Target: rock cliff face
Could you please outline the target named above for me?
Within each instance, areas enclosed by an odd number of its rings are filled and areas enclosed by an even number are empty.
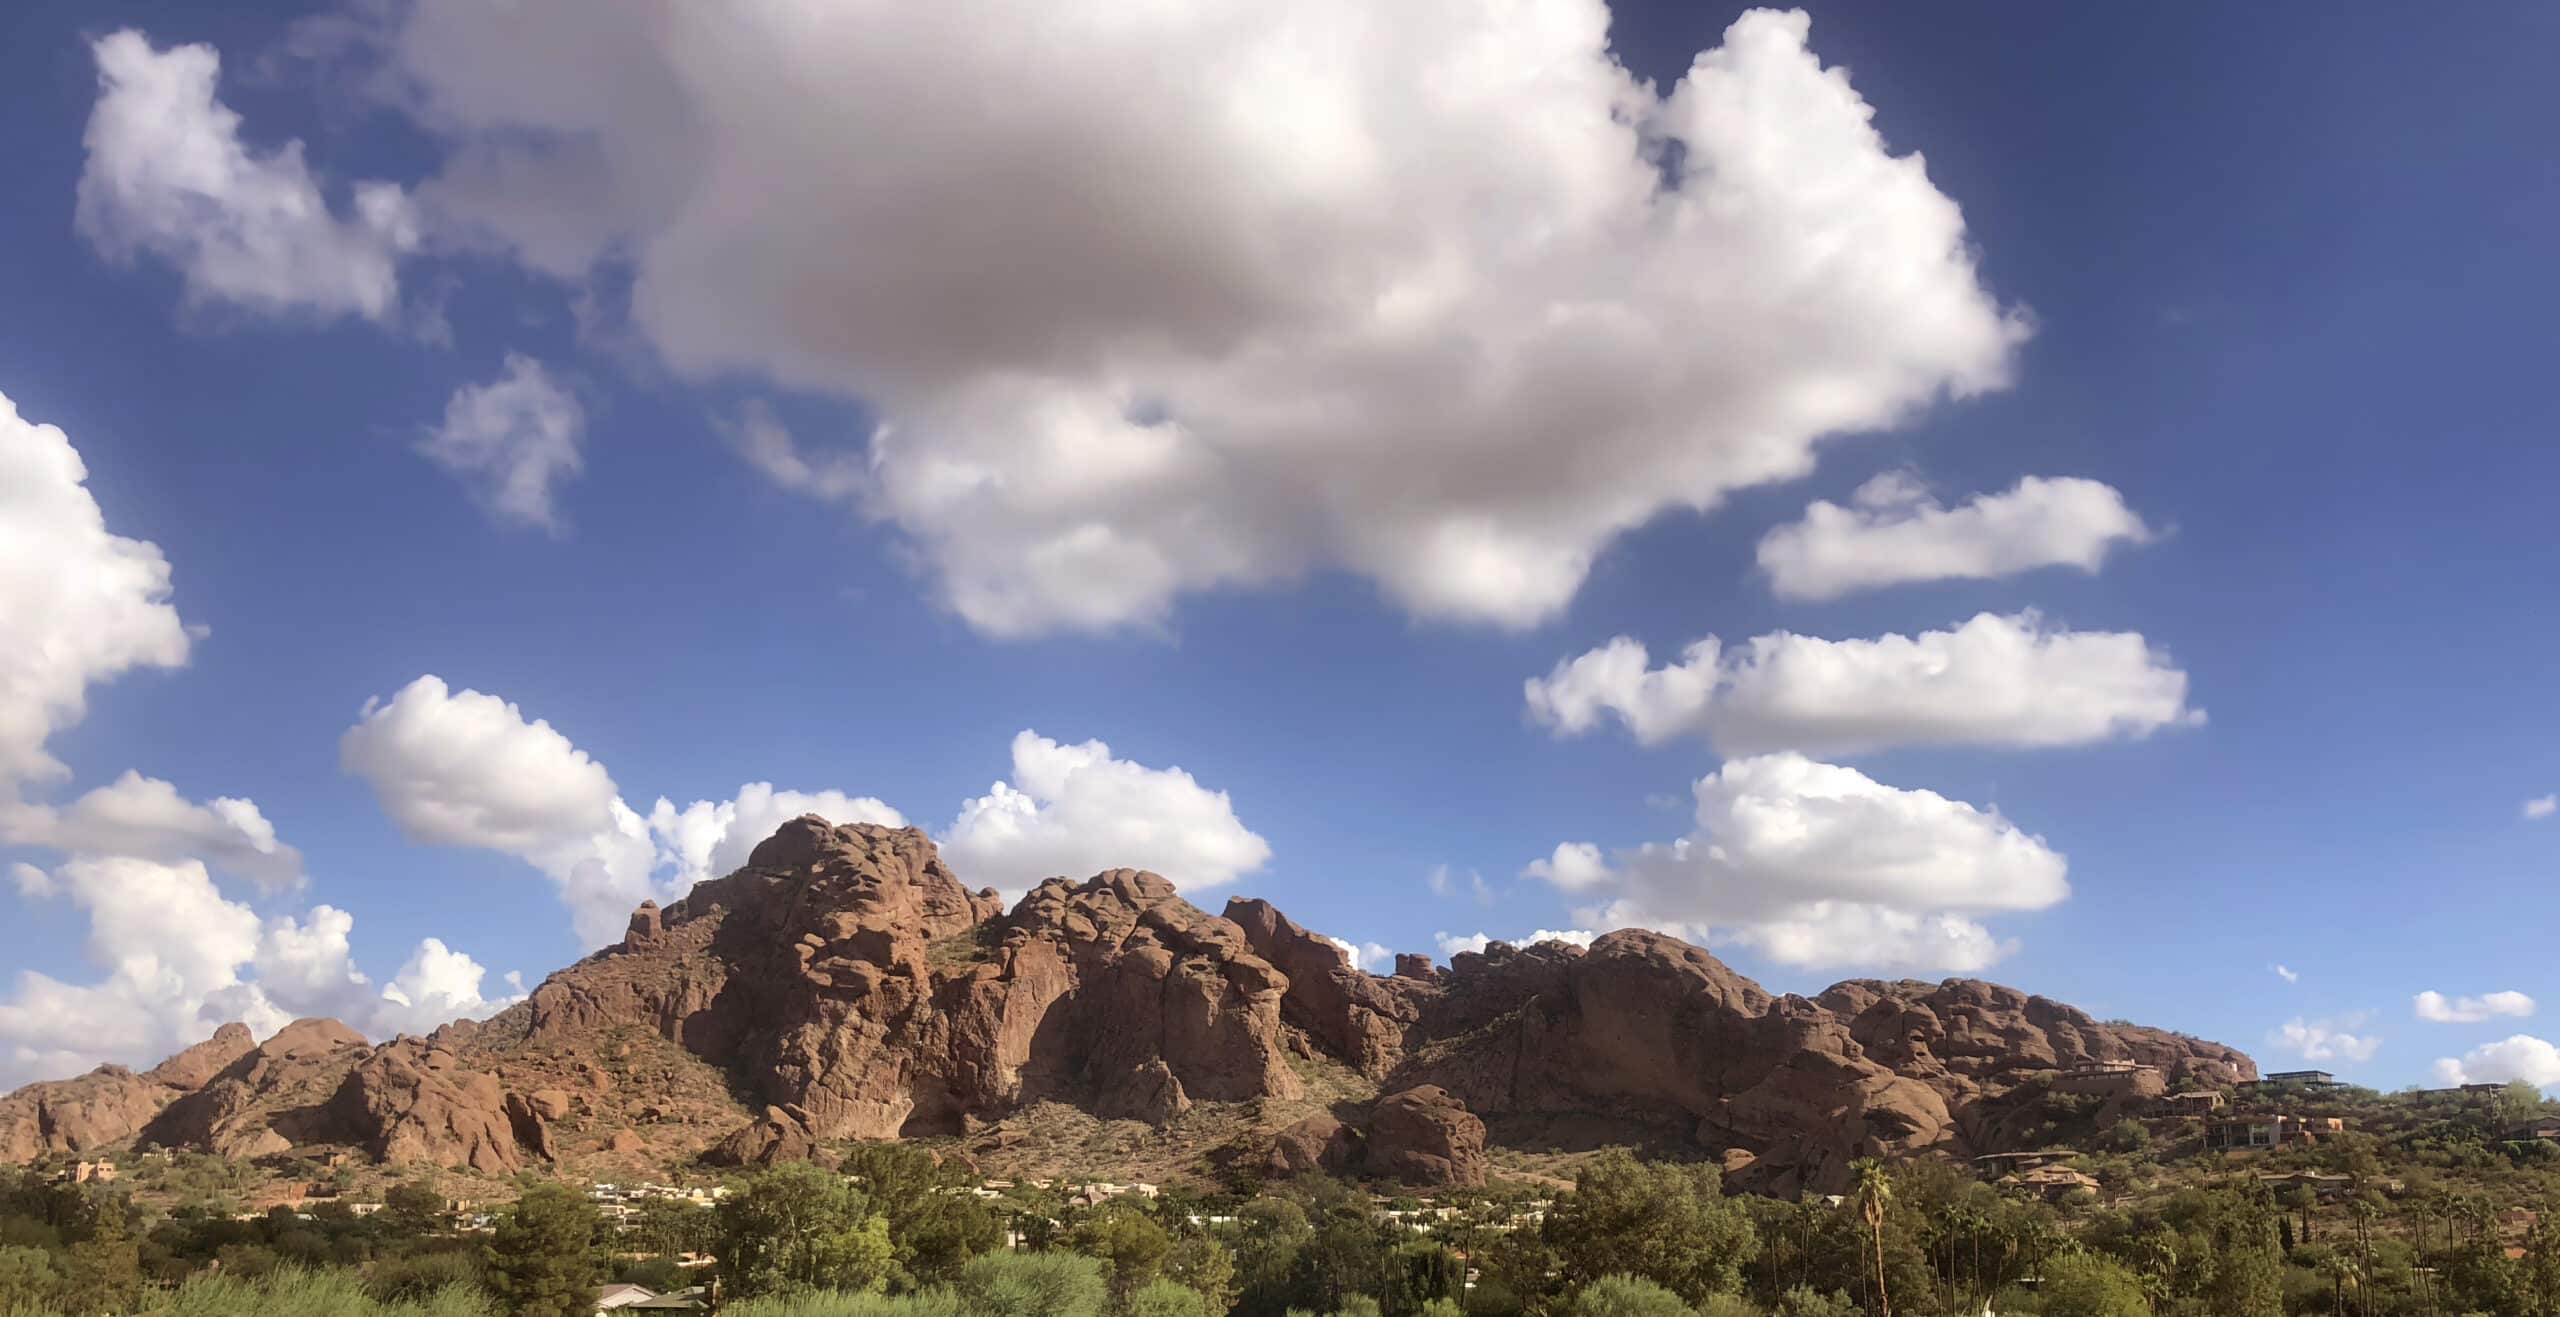
[[[2255,1075],[2239,1052],[2160,1031],[2099,1023],[2063,1004],[1976,982],[1843,982],[1815,998],[1773,997],[1700,949],[1647,931],[1613,932],[1585,951],[1556,943],[1459,955],[1448,970],[1402,956],[1393,977],[1361,973],[1336,946],[1260,900],[1231,900],[1221,918],[1192,907],[1160,876],[1127,870],[1043,883],[1005,912],[992,892],[967,890],[921,832],[802,818],[758,846],[745,867],[664,908],[643,905],[622,941],[555,975],[508,1013],[375,1047],[330,1021],[303,1021],[257,1047],[237,1025],[142,1076],[112,1068],[0,1098],[0,1154],[15,1160],[136,1140],[252,1157],[318,1144],[502,1175],[546,1159],[690,1157],[735,1163],[817,1155],[830,1140],[956,1135],[1000,1139],[1017,1113],[1051,1104],[1230,1142],[1238,1120],[1263,1132],[1243,1164],[1274,1173],[1323,1168],[1433,1184],[1483,1182],[1488,1120],[1570,1114],[1673,1127],[1747,1185],[1781,1192],[1838,1185],[1854,1157],[1989,1151],[2001,1137],[1991,1102],[2033,1073],[2088,1060],[2131,1060],[2216,1083]]]

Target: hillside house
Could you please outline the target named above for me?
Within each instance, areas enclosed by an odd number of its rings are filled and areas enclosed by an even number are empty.
[[[1984,1154],[1974,1159],[1977,1169],[1987,1175],[1995,1176],[2032,1169],[2061,1162],[2075,1155],[2071,1150],[2047,1150],[2043,1151],[2009,1152]]]
[[[2004,1176],[1995,1183],[2005,1191],[2031,1193],[2052,1202],[2083,1189],[2097,1193],[2100,1181],[2082,1172],[2065,1166],[2046,1165]]]
[[[2310,1188],[2320,1202],[2331,1202],[2344,1198],[2354,1185],[2353,1177],[2341,1174],[2326,1174],[2307,1171],[2262,1173],[2258,1178],[2272,1190],[2281,1190],[2291,1187]]]
[[[2057,1091],[2105,1096],[2155,1096],[2165,1092],[2166,1085],[2161,1073],[2156,1067],[2129,1061],[2116,1060],[2083,1062],[2063,1069],[2056,1074],[2052,1085]]]
[[[2205,1145],[2208,1151],[2236,1151],[2270,1148],[2292,1144],[2317,1144],[2345,1133],[2345,1120],[2337,1117],[2299,1117],[2276,1115],[2211,1121],[2205,1128]]]
[[[2223,1107],[2226,1102],[2225,1096],[2217,1090],[2200,1090],[2166,1095],[2160,1099],[2162,1109],[2174,1114],[2207,1116]]]
[[[2316,1089],[2338,1087],[2339,1083],[2331,1072],[2315,1070],[2301,1070],[2269,1073],[2257,1080],[2246,1083],[2242,1087],[2261,1088],[2296,1086]]]

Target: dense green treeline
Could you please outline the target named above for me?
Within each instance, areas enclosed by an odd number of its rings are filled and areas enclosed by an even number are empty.
[[[2538,1095],[2269,1095],[2265,1105],[2342,1104],[2357,1115],[2352,1133],[2233,1162],[2186,1145],[2195,1128],[2169,1119],[2080,1131],[2071,1165],[2101,1184],[2046,1203],[1940,1163],[1861,1164],[1849,1194],[1792,1201],[1724,1195],[1714,1169],[1604,1153],[1585,1161],[1570,1192],[1516,1184],[1422,1199],[1387,1199],[1320,1177],[1211,1198],[1176,1189],[1073,1206],[1062,1189],[997,1189],[911,1145],[857,1146],[838,1170],[788,1163],[742,1178],[719,1206],[650,1200],[616,1230],[579,1189],[531,1179],[486,1232],[458,1230],[432,1181],[405,1182],[369,1217],[332,1205],[238,1219],[211,1199],[148,1212],[120,1188],[0,1172],[0,1314],[106,1314],[586,1317],[603,1282],[708,1286],[724,1312],[750,1317],[1326,1317],[1884,1317],[2294,1317],[2560,1317],[2560,1215],[2518,1211],[2560,1187],[2545,1146],[2499,1137],[2500,1120],[2541,1111]],[[2076,1110],[2058,1095],[2051,1112],[2063,1136]],[[683,1254],[716,1254],[717,1268],[683,1269]]]

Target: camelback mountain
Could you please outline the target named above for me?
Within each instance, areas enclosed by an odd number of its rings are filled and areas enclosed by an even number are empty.
[[[2070,1006],[1982,982],[1846,981],[1813,998],[1773,995],[1695,946],[1645,930],[1614,931],[1583,949],[1555,942],[1458,954],[1449,969],[1401,956],[1394,976],[1371,975],[1263,900],[1235,899],[1216,917],[1188,904],[1162,876],[1128,869],[1042,884],[1005,911],[993,890],[967,890],[922,832],[803,818],[759,844],[746,866],[663,909],[644,903],[623,940],[556,974],[499,1016],[376,1045],[335,1021],[302,1020],[260,1044],[236,1023],[148,1072],[109,1067],[0,1098],[0,1156],[16,1160],[142,1143],[245,1157],[330,1151],[501,1174],[548,1162],[586,1170],[821,1156],[831,1141],[926,1138],[996,1164],[1039,1156],[1042,1113],[1131,1133],[1118,1144],[1203,1176],[1281,1175],[1317,1168],[1435,1185],[1482,1182],[1489,1138],[1561,1119],[1672,1142],[1721,1162],[1735,1187],[1785,1193],[1840,1188],[1855,1158],[1999,1152],[2020,1132],[2010,1094],[2036,1076],[2090,1062],[2135,1062],[2176,1081],[2221,1085],[2256,1077],[2240,1051],[2157,1029],[2097,1021]]]

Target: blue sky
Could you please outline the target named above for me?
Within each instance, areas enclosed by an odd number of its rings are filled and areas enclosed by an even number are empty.
[[[973,883],[1114,862],[1160,864],[1211,907],[1241,891],[1353,942],[1434,951],[1436,938],[1651,923],[1693,933],[1774,988],[1959,970],[2382,1085],[2560,1072],[2514,995],[2549,998],[2549,922],[2532,914],[2560,845],[2550,688],[2553,434],[2555,15],[2531,5],[2459,5],[2420,22],[2313,7],[1812,7],[1810,33],[1730,7],[1614,5],[1553,1],[1507,30],[1464,5],[1406,21],[1317,5],[1313,38],[1248,24],[1103,41],[1062,6],[1051,57],[1010,65],[959,17],[905,23],[893,68],[849,11],[813,34],[767,25],[709,55],[648,6],[562,4],[532,33],[477,0],[357,8],[39,3],[0,14],[0,147],[15,204],[0,210],[1,443],[76,449],[86,483],[14,464],[0,695],[25,715],[0,800],[18,810],[0,964],[38,976],[0,1006],[0,1079],[141,1059],[222,1017],[337,1009],[380,1031],[487,1004],[587,950],[598,919],[689,874],[672,828],[618,832],[595,802],[730,802],[747,783],[881,802],[944,838]],[[1699,637],[1924,638],[1985,614],[2041,661],[1959,651],[1954,690],[1860,651],[1808,650],[1636,737],[1630,685],[1595,678],[1582,731],[1535,712],[1522,684],[1624,635],[1663,666]],[[1871,520],[1920,519],[1885,557],[1958,566],[1817,599],[1759,567],[1763,537],[1900,472]],[[250,799],[298,865],[187,814],[148,845],[73,806],[131,770],[191,801]],[[50,519],[86,494],[112,536],[157,546],[173,576],[165,601],[83,576]],[[2117,498],[1969,533],[1964,511],[2031,476],[2097,482]],[[1610,156],[1609,59],[1656,90],[1639,150]],[[1724,205],[1683,230],[1624,191],[1642,174]],[[122,659],[81,643],[92,605],[142,629]],[[1523,876],[1561,843],[1589,843],[1594,875]],[[1694,55],[1739,53],[1683,98]]]

